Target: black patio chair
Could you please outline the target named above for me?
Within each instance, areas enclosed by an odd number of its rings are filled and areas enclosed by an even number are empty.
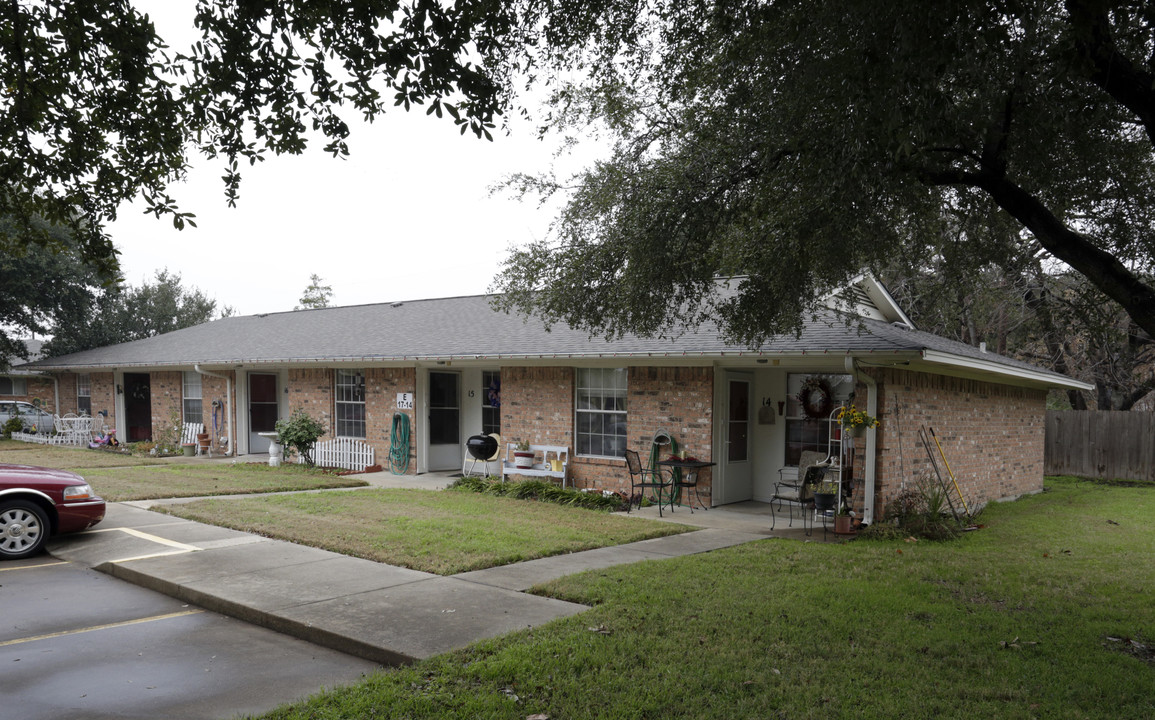
[[[643,466],[640,460],[639,454],[635,451],[626,449],[625,456],[631,480],[631,488],[629,501],[627,505],[627,513],[633,505],[636,488],[642,488],[641,492],[637,494],[639,509],[646,488],[652,488],[655,492],[659,509],[659,516],[662,517],[662,505],[665,500],[663,494],[670,487],[669,497],[672,503],[672,482],[664,479],[660,471],[656,473],[652,470]]]

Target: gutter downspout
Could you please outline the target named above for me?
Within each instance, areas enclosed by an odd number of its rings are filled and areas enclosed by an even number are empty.
[[[61,415],[60,410],[59,387],[59,378],[54,374],[50,376],[52,378],[54,385],[54,405],[55,413],[58,417]]]
[[[877,428],[870,428],[866,435],[866,445],[864,451],[864,493],[863,524],[872,524],[874,519],[876,472]],[[866,413],[874,417],[878,416],[878,393],[877,382],[865,372],[860,375],[867,387],[867,408]],[[845,360],[845,366],[848,372],[858,377],[859,373],[852,356],[847,356]]]
[[[194,369],[197,373],[202,375],[226,380],[226,399],[229,404],[232,416],[229,420],[229,451],[228,456],[236,457],[236,439],[235,435],[236,427],[236,414],[232,388],[231,379],[227,376],[216,374],[202,369],[199,364],[194,364]]]

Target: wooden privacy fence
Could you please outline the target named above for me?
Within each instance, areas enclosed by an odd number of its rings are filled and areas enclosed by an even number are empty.
[[[1093,411],[1047,411],[1046,416],[1045,473],[1049,475],[1070,475],[1106,479],[1155,480],[1155,412]]]
[[[336,438],[326,441],[320,442],[315,445],[311,454],[316,465],[322,467],[338,467],[349,470],[361,471],[374,464],[374,451],[372,447],[361,441],[350,438]],[[298,455],[297,463],[304,463],[304,458]]]

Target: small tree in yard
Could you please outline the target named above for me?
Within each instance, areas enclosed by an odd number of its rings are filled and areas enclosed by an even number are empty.
[[[286,449],[295,451],[303,458],[308,466],[312,467],[314,463],[311,452],[316,442],[326,431],[322,424],[302,410],[297,409],[288,420],[277,420],[275,427],[280,441]]]

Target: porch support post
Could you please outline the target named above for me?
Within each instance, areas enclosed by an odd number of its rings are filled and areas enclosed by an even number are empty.
[[[863,524],[872,524],[874,519],[875,490],[876,480],[876,458],[877,432],[876,428],[869,428],[866,434],[866,443],[864,451],[864,497]],[[866,413],[874,417],[878,417],[878,390],[876,381],[868,374],[862,372],[861,377],[867,387],[867,408]],[[857,378],[859,373],[853,356],[848,355],[845,359],[845,368]]]
[[[229,421],[229,451],[228,456],[236,457],[237,453],[236,442],[236,410],[233,396],[231,378],[227,376],[210,372],[202,369],[199,364],[194,364],[194,369],[197,373],[202,375],[226,380],[226,401],[231,411],[232,417]]]

